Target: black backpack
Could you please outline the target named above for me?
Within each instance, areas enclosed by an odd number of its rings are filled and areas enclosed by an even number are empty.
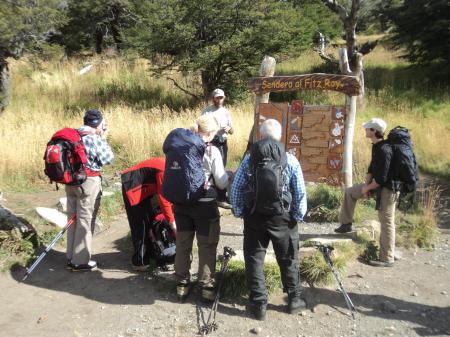
[[[205,176],[203,166],[203,159],[206,148],[205,142],[196,134],[186,129],[178,128],[171,131],[163,143],[163,150],[166,159],[165,166],[163,186],[163,196],[169,201],[174,204],[191,204],[197,201],[205,194]]]
[[[151,256],[156,262],[157,266],[162,267],[168,264],[173,264],[175,260],[176,252],[176,244],[175,235],[172,229],[169,224],[165,219],[161,221],[154,221],[152,225],[151,232],[149,236],[150,244],[150,250]]]
[[[417,189],[419,183],[418,166],[411,139],[408,129],[400,126],[397,126],[390,131],[387,138],[387,142],[391,147],[393,151],[393,157],[391,161],[390,172],[394,191],[399,192],[403,195],[413,192]]]
[[[259,141],[253,144],[250,150],[250,156],[249,169],[250,181],[249,190],[246,194],[246,199],[247,211],[251,214],[256,213],[266,215],[280,215],[288,211],[291,203],[291,196],[288,190],[284,191],[284,187],[288,185],[287,166],[287,156],[283,144],[272,139],[268,138]]]

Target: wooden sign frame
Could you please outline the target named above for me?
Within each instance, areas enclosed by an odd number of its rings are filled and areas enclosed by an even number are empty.
[[[350,119],[346,120],[336,111],[334,106],[329,106],[332,123],[321,125],[321,132],[329,132],[330,137],[326,140],[315,139],[313,143],[323,149],[325,145],[329,155],[324,159],[319,157],[304,166],[316,167],[316,165],[326,166],[328,174],[322,170],[322,176],[317,172],[310,176],[313,181],[321,181],[335,185],[340,184],[343,177],[345,186],[351,186],[352,182],[351,173],[351,155],[343,146],[351,146],[351,141],[353,137],[352,129],[354,122],[354,116],[356,112],[356,96],[360,95],[363,90],[357,76],[318,73],[290,76],[271,76],[272,74],[263,74],[259,77],[250,78],[248,88],[255,93],[257,98],[255,106],[254,127],[257,131],[253,133],[254,141],[259,137],[258,127],[260,123],[259,105],[262,101],[257,99],[265,96],[267,104],[269,92],[278,92],[312,90],[341,92],[347,96],[347,101],[344,109],[350,114]],[[286,124],[283,124],[283,138],[288,150],[296,153],[297,158],[306,150],[300,140],[303,135],[304,124],[311,123],[317,123],[317,116],[309,116],[304,119],[303,112],[304,105],[298,101],[293,101],[286,118],[288,119]],[[291,128],[291,116],[302,114],[301,126],[297,125]],[[331,173],[339,171],[338,175]],[[340,121],[345,121],[344,126]],[[300,142],[292,146],[296,141]]]

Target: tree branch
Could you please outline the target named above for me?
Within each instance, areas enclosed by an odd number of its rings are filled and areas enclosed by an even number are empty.
[[[176,80],[170,77],[167,77],[165,78],[173,82],[174,85],[183,92],[191,96],[200,101],[202,99],[199,96],[187,90],[179,85]]]
[[[334,64],[339,64],[339,61],[332,56],[328,55],[326,52],[326,40],[324,36],[320,31],[319,34],[318,47],[314,48],[314,50],[318,52],[319,56],[326,62]]]
[[[334,12],[340,16],[342,20],[346,20],[347,19],[349,15],[347,10],[335,0],[322,0],[323,3]]]

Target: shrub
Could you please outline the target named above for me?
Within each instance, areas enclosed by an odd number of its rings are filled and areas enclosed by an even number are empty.
[[[308,186],[307,190],[308,206],[309,210],[307,213],[307,218],[309,221],[328,222],[332,222],[338,220],[339,211],[342,200],[342,194],[339,188],[330,186],[325,184],[315,184],[311,186]]]
[[[428,250],[432,248],[438,239],[439,233],[437,225],[437,218],[436,213],[439,203],[441,191],[435,186],[430,186],[420,193],[419,198],[418,207],[414,209],[415,213],[400,213],[398,223],[398,233],[399,241],[403,246],[410,247],[417,246]]]
[[[244,296],[248,294],[245,272],[245,263],[242,261],[231,260],[228,265],[228,270],[223,281],[222,291],[222,295],[229,298],[232,298]],[[275,263],[265,263],[264,268],[264,273],[266,282],[266,286],[269,294],[273,293],[277,290],[281,289],[281,278],[278,265]]]

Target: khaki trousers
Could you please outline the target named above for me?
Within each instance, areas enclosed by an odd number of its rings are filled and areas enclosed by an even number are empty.
[[[67,205],[67,214],[69,218],[75,213],[77,217],[76,223],[69,228],[67,232],[67,249],[66,254],[68,259],[74,264],[86,264],[90,261],[91,253],[92,238],[94,231],[96,219],[100,204],[101,196],[101,177],[88,177],[86,181],[80,186],[72,186],[66,185]]]
[[[395,211],[398,195],[399,194],[387,188],[383,187],[381,191],[381,197],[380,208],[378,211],[378,215],[381,226],[380,231],[380,260],[386,262],[394,262],[395,246]],[[357,184],[346,189],[345,191],[344,198],[340,213],[339,220],[341,224],[351,223],[353,219],[354,210],[358,199],[362,198],[361,189],[362,191],[363,184]]]
[[[214,286],[214,277],[216,265],[216,256],[220,233],[220,217],[216,202],[198,202],[193,205],[187,206],[173,205],[175,218],[177,226],[175,266],[175,274],[178,280],[190,280],[191,255],[194,237],[198,238],[197,239],[199,264],[198,267],[198,282],[200,286]]]

